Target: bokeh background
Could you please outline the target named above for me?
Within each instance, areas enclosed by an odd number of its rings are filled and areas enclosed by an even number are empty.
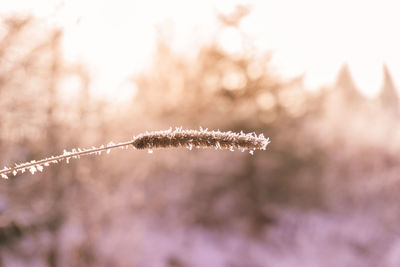
[[[166,129],[177,126],[263,133],[273,141],[266,150],[251,155],[247,153],[207,150],[158,150],[150,154],[143,151],[123,150],[100,156],[92,156],[52,166],[37,174],[24,173],[0,182],[0,266],[276,266],[281,267],[304,266],[400,266],[399,152],[400,144],[398,123],[400,115],[398,93],[395,82],[398,54],[377,44],[394,46],[399,40],[379,33],[395,26],[389,13],[383,12],[394,8],[373,9],[370,5],[328,6],[324,12],[333,11],[338,23],[319,14],[304,22],[306,13],[316,2],[306,1],[302,4],[269,6],[276,17],[283,17],[292,26],[266,25],[271,21],[260,19],[264,7],[257,2],[210,3],[206,6],[176,2],[167,3],[155,2],[143,9],[139,1],[126,6],[116,1],[85,2],[41,1],[32,7],[22,1],[0,3],[0,165],[5,166],[59,154],[64,150],[129,140],[132,136],[145,131]],[[258,35],[251,30],[265,27],[290,37],[285,45],[294,48],[309,65],[299,65],[304,74],[292,75],[295,71],[287,66],[299,64],[288,50],[273,49],[264,42],[269,39],[279,45],[275,35]],[[349,29],[337,42],[327,42],[326,37]],[[365,25],[360,22],[373,10],[381,14]],[[355,80],[352,67],[366,65]],[[308,35],[299,34],[306,25],[313,29]],[[209,11],[209,18],[196,16],[196,10],[202,15]],[[372,76],[367,72],[368,68],[378,71]],[[363,62],[352,60],[355,53]],[[332,80],[317,80],[330,75]],[[363,44],[367,39],[380,41]],[[306,54],[302,47],[313,48]],[[388,2],[382,1],[377,6],[385,6]]]

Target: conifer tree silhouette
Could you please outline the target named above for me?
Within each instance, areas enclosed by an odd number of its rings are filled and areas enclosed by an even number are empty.
[[[379,101],[380,104],[383,109],[391,112],[396,113],[399,111],[399,102],[397,90],[388,67],[385,64],[383,67],[383,83],[378,97]]]
[[[339,71],[336,81],[335,86],[336,90],[338,90],[345,103],[349,105],[359,104],[364,103],[365,99],[360,92],[355,83],[352,76],[349,66],[346,64],[344,64]]]

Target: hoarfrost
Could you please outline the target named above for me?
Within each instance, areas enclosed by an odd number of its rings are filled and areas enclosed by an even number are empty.
[[[31,174],[33,174],[37,171],[35,166],[31,166],[30,168],[29,166],[29,172],[30,170]]]

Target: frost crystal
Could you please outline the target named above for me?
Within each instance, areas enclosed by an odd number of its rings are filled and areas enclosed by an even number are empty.
[[[158,148],[187,147],[190,151],[194,148],[203,148],[228,149],[231,151],[238,149],[243,152],[248,151],[252,156],[255,150],[265,150],[268,144],[270,143],[268,138],[264,138],[263,133],[258,136],[254,133],[245,134],[241,131],[240,133],[215,131],[210,131],[206,128],[200,127],[200,130],[183,130],[182,127],[176,127],[175,129],[171,128],[165,131],[148,132],[135,136],[129,141],[121,143],[117,143],[109,142],[107,146],[102,145],[97,148],[93,146],[92,149],[80,149],[82,148],[72,149],[71,152],[64,150],[62,155],[54,156],[38,161],[32,160],[32,161],[20,164],[15,164],[14,168],[3,168],[0,172],[1,177],[7,179],[7,174],[11,173],[16,176],[20,170],[22,174],[27,170],[33,174],[38,171],[42,172],[45,166],[49,166],[50,163],[57,163],[64,160],[68,163],[71,158],[79,158],[84,155],[100,155],[102,151],[110,153],[112,148],[120,147],[122,149],[131,147],[134,149],[147,149],[149,154],[153,153],[153,149]]]
[[[36,170],[35,166],[31,166],[30,168],[29,166],[29,172],[30,170],[31,174],[33,174],[37,171]]]

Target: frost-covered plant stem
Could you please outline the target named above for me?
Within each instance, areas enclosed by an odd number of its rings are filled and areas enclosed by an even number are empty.
[[[125,142],[115,144],[111,141],[107,146],[93,147],[90,149],[74,149],[70,152],[64,150],[64,154],[57,156],[52,156],[48,158],[37,161],[34,160],[26,163],[17,164],[13,167],[6,167],[0,170],[1,177],[7,179],[7,174],[11,173],[15,176],[18,172],[23,173],[28,170],[33,174],[37,171],[42,171],[44,166],[48,166],[52,163],[57,163],[64,160],[68,163],[71,158],[79,158],[84,155],[99,154],[104,151],[108,153],[115,148],[127,148],[132,145],[134,149],[148,149],[150,154],[154,148],[186,147],[191,150],[193,148],[208,148],[212,147],[216,149],[228,149],[232,151],[236,149],[243,151],[248,150],[252,155],[255,150],[265,150],[270,140],[264,137],[261,133],[258,137],[254,132],[249,134],[217,131],[209,131],[200,127],[200,130],[184,130],[181,128],[170,129],[165,131],[160,131],[148,132],[135,136],[132,140]]]

